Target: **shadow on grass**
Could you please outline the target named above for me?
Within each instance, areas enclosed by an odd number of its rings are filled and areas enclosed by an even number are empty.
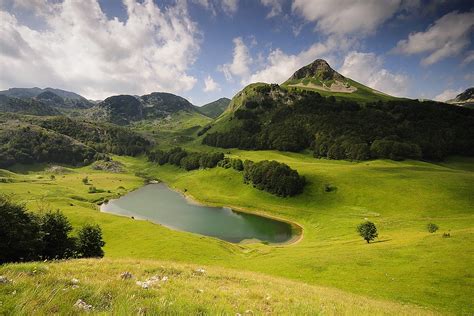
[[[373,241],[370,243],[381,243],[390,241],[393,239],[386,239],[382,240]]]

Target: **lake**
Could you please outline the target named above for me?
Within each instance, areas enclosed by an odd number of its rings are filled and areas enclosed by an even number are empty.
[[[267,243],[281,243],[289,241],[292,237],[292,229],[291,224],[262,216],[240,212],[224,207],[209,207],[190,202],[181,194],[168,188],[165,184],[150,184],[129,193],[117,199],[101,205],[101,211],[134,218],[148,220],[176,230],[185,231],[218,238],[229,242],[238,243],[244,240],[256,239]]]

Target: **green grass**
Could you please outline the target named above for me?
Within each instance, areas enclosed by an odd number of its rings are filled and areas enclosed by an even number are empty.
[[[28,168],[15,168],[15,174],[2,171],[2,175],[13,179],[14,183],[0,183],[0,192],[14,194],[17,201],[26,201],[29,208],[36,210],[42,203],[63,210],[76,227],[84,222],[97,222],[103,227],[106,243],[105,251],[108,258],[125,258],[158,259],[251,271],[316,285],[334,288],[379,300],[420,305],[440,313],[473,314],[474,276],[472,272],[474,236],[474,159],[452,158],[441,164],[412,161],[399,162],[378,160],[358,163],[342,161],[318,160],[307,155],[269,151],[247,151],[231,150],[231,156],[254,160],[273,159],[286,163],[306,177],[309,183],[302,195],[286,199],[276,197],[243,184],[241,174],[233,170],[219,168],[187,172],[172,166],[154,166],[140,158],[116,157],[127,169],[127,173],[117,174],[94,171],[87,167],[74,169],[73,173],[56,176],[56,181],[49,180],[49,174],[40,171],[47,166],[41,166],[28,173]],[[147,222],[100,213],[94,202],[99,198],[122,194],[143,184],[143,180],[133,175],[139,171],[163,180],[176,189],[185,190],[196,199],[211,205],[227,205],[283,218],[300,224],[304,227],[303,239],[295,245],[271,246],[261,244],[235,245],[217,239],[172,230]],[[368,245],[356,234],[356,225],[368,218],[379,228],[379,239]],[[92,185],[112,193],[89,194],[80,180],[86,175],[92,180]],[[431,222],[439,225],[439,231],[433,234],[427,232],[426,225]],[[334,192],[324,192],[326,183],[336,187]],[[442,238],[443,232],[450,232],[452,238]]]
[[[384,315],[430,315],[430,312],[419,307],[366,298],[341,291],[247,272],[241,272],[215,267],[204,267],[194,264],[179,264],[165,261],[127,260],[96,260],[90,259],[48,263],[34,263],[0,266],[0,273],[14,282],[0,286],[0,314],[29,315],[74,314],[80,312],[74,305],[79,299],[93,306],[93,314],[136,315],[235,315],[291,314],[296,315],[338,314],[365,315],[371,314]],[[161,280],[145,289],[137,284],[156,276]],[[120,275],[126,271],[132,274],[132,278],[123,280]]]

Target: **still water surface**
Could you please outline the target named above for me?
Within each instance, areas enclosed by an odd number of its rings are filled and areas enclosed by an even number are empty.
[[[101,206],[101,211],[126,216],[133,216],[138,219],[143,219],[158,223],[173,229],[215,237],[231,242],[237,243],[249,238],[272,243],[281,243],[292,239],[292,230],[290,224],[269,218],[235,211],[228,208],[209,207],[191,203],[181,194],[168,188],[165,184],[159,184],[150,184],[129,193],[115,200],[110,201]]]

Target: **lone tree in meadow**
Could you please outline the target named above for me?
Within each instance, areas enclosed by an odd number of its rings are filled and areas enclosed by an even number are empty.
[[[358,231],[360,236],[369,243],[371,241],[378,236],[377,228],[376,228],[375,224],[369,221],[364,222],[358,225],[357,230]]]

